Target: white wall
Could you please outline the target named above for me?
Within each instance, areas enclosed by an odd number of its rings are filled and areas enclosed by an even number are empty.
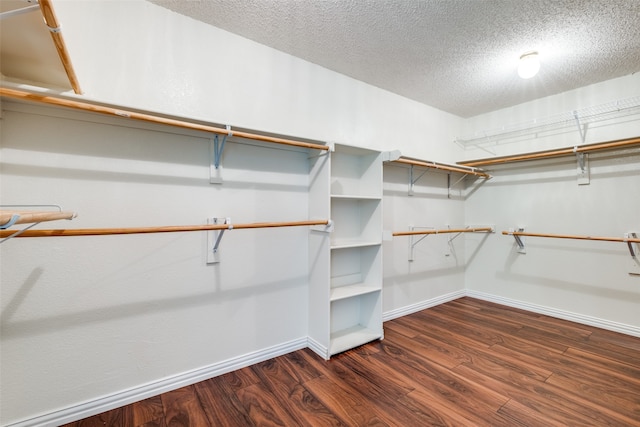
[[[449,242],[456,235],[448,234],[409,237],[397,236],[384,242],[383,248],[384,252],[384,282],[383,309],[386,320],[417,311],[464,294],[465,256],[464,236],[459,236]],[[408,231],[410,226],[436,229],[457,228],[464,228],[464,182],[457,183],[449,194],[447,174],[431,169],[414,167],[415,184],[409,197],[410,172],[407,166],[390,163],[384,166],[384,229],[391,232]],[[451,178],[452,185],[462,177],[454,172]],[[413,262],[409,260],[411,256],[411,242],[415,242],[413,253]]]
[[[104,397],[107,407],[79,406],[81,410],[100,411],[150,390],[161,381],[253,354],[303,343],[307,332],[307,232],[305,228],[252,231],[236,230],[224,235],[221,265],[205,265],[205,233],[9,240],[1,246],[2,318],[0,425],[49,414],[58,422],[78,409],[73,407]],[[382,149],[403,149],[403,154],[443,161],[459,160],[462,151],[451,142],[461,122],[459,118],[378,89],[138,0],[126,1],[55,1],[55,5],[85,95],[81,98],[276,133]],[[181,135],[160,127],[121,127],[122,119],[100,119],[55,109],[5,102],[1,130],[1,204],[57,203],[80,214],[72,223],[42,226],[79,228],[158,225],[203,224],[207,216],[231,216],[234,222],[305,220],[308,212],[308,153],[228,143],[223,160],[225,184],[209,185],[209,141],[198,134]],[[408,300],[399,299],[385,309],[392,310]]]
[[[590,185],[577,185],[577,159],[570,157],[561,159],[511,164],[492,168],[493,178],[468,197],[465,203],[466,222],[494,221],[497,231],[469,263],[466,278],[466,287],[471,294],[633,334],[640,335],[640,278],[627,274],[640,271],[640,262],[631,258],[626,244],[526,237],[526,254],[517,254],[513,237],[500,235],[501,231],[521,225],[529,232],[621,237],[628,231],[640,231],[640,200],[637,196],[640,186],[640,152],[637,148],[615,152],[590,154]],[[640,95],[640,73],[477,117],[466,122],[468,133],[493,128],[498,123],[509,124],[597,105]],[[569,132],[545,138],[530,137],[523,141],[487,146],[500,155],[581,144],[577,129]],[[586,143],[591,143],[640,136],[640,114],[588,127]],[[487,153],[471,149],[468,157],[487,157]]]

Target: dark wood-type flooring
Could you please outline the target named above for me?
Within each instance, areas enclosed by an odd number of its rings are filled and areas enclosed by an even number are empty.
[[[398,426],[640,426],[640,339],[466,297],[385,323],[385,339],[338,355],[327,362],[305,349],[70,424],[76,426]]]

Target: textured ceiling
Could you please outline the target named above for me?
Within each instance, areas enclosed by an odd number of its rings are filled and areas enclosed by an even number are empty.
[[[640,71],[640,0],[190,0],[150,0],[151,2],[378,87],[463,117],[468,117],[583,86]],[[517,60],[521,54],[533,50],[539,51],[542,65],[538,76],[523,81],[516,74]]]

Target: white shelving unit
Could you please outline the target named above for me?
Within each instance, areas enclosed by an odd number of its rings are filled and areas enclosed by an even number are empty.
[[[382,152],[342,145],[336,145],[329,159],[313,159],[311,171],[312,183],[310,187],[312,217],[323,213],[323,209],[327,210],[333,223],[333,229],[323,237],[313,230],[310,242],[311,282],[309,331],[311,348],[326,359],[333,355],[383,337],[382,318]],[[317,201],[324,198],[326,205],[322,207]]]

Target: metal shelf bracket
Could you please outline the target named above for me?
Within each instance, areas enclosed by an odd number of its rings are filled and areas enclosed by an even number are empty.
[[[509,235],[513,236],[518,247],[517,252],[522,254],[526,254],[525,239],[523,236],[521,236],[513,234],[515,232],[524,232],[525,228],[520,228],[514,229],[510,228],[509,231]]]
[[[639,244],[634,242],[626,241],[631,257],[635,259],[638,255],[640,253],[639,248]],[[625,233],[625,238],[627,239],[631,238],[632,239],[637,239],[638,237],[637,233],[635,232],[628,232],[630,233]]]
[[[428,234],[426,234],[419,237],[417,237],[413,235],[409,236],[409,257],[408,261],[413,263],[414,259],[414,247],[428,236]],[[435,227],[417,227],[410,225],[409,228],[410,231],[414,231],[416,229],[435,229]]]
[[[222,229],[220,230],[213,230],[207,232],[207,264],[216,264],[220,262],[219,255],[219,247],[220,243],[226,229]],[[226,228],[230,230],[234,228],[229,217],[225,218],[218,218],[214,217],[207,220],[207,224],[211,224],[215,225],[220,224],[228,224],[228,228]]]
[[[418,177],[414,178],[414,166],[410,164],[409,171],[409,184],[408,195],[413,197],[414,193],[414,184],[424,175],[428,172],[428,169],[425,169]]]
[[[221,142],[218,134],[214,135],[214,139],[210,139],[210,153],[211,157],[210,172],[210,184],[222,184],[223,180],[221,176],[221,167],[220,163],[223,151],[228,137],[234,136],[230,125],[226,125],[226,127],[228,134],[222,136]]]
[[[466,175],[462,175],[457,181],[452,184],[451,183],[451,173],[447,173],[447,198],[451,199],[451,190],[458,184],[466,178]]]

